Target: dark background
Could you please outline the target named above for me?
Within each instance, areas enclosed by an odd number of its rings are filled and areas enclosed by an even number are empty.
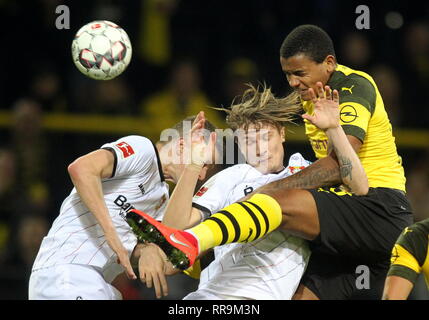
[[[243,91],[243,82],[268,83],[277,95],[287,94],[289,89],[279,64],[279,48],[285,36],[297,25],[309,23],[319,25],[327,31],[333,39],[339,63],[367,72],[373,76],[381,92],[394,129],[407,177],[407,190],[415,211],[415,220],[429,218],[428,116],[429,68],[429,4],[411,1],[378,1],[371,3],[348,1],[276,1],[250,0],[234,1],[160,0],[72,1],[42,0],[26,1],[0,0],[1,67],[0,86],[0,299],[26,299],[29,273],[41,240],[58,214],[61,203],[73,187],[65,170],[74,159],[128,133],[118,131],[118,127],[126,127],[131,118],[140,128],[136,131],[157,140],[160,129],[172,125],[193,109],[209,106],[228,106],[234,97]],[[112,81],[96,81],[83,76],[72,63],[70,48],[74,35],[79,28],[91,20],[112,20],[126,30],[133,46],[133,56],[129,67],[122,75]],[[197,284],[183,277],[171,278],[170,299],[179,299]],[[153,299],[153,294],[138,283],[123,282],[125,298]],[[308,142],[291,134],[288,146],[290,153],[300,151],[309,159],[314,159]],[[355,23],[359,15],[354,12],[359,4],[368,5],[370,12],[370,30],[357,30]],[[56,6],[65,4],[70,8],[70,29],[57,30],[55,22],[59,15],[55,13]],[[97,129],[85,121],[91,115],[108,120],[110,125]],[[412,299],[427,298],[427,290],[419,285]],[[214,123],[222,125],[222,114],[211,110]],[[60,115],[57,121],[45,121],[51,115]],[[137,129],[130,126],[130,134]],[[80,117],[73,122],[73,116]]]

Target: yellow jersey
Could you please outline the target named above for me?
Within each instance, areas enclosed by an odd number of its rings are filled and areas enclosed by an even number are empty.
[[[398,155],[390,121],[384,107],[382,98],[372,77],[363,72],[354,70],[338,64],[327,85],[339,92],[340,102],[340,120],[345,133],[355,137],[362,141],[362,145],[358,155],[367,175],[370,187],[381,187],[398,189],[405,192],[405,177],[401,157]],[[325,133],[307,120],[304,120],[306,133],[310,141],[317,158],[326,157],[328,152],[328,140]],[[312,101],[302,101],[303,108],[306,113],[312,115],[314,111],[314,105]]]

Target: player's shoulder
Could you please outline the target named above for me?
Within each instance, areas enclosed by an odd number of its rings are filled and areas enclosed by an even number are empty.
[[[122,159],[128,158],[130,159],[135,157],[131,157],[137,154],[139,158],[154,157],[157,153],[155,145],[153,144],[151,140],[143,136],[135,135],[128,135],[120,138],[113,142],[107,143],[100,147],[103,149],[110,149],[114,151],[116,155]]]
[[[407,241],[411,240],[416,241],[428,242],[429,228],[429,219],[425,219],[427,220],[420,221],[413,224],[407,227],[403,230],[399,239],[403,241]]]
[[[413,227],[417,229],[423,234],[427,236],[429,235],[429,218],[428,218],[414,224]]]
[[[217,173],[208,180],[204,185],[213,188],[214,186],[218,186],[224,190],[232,189],[238,184],[243,182],[243,181],[255,178],[261,175],[261,173],[251,166],[247,164],[236,164],[221,171]]]
[[[129,136],[125,136],[119,139],[118,140],[118,141],[121,140],[133,142],[141,144],[153,145],[152,141],[146,137],[145,136],[137,135],[127,135]]]
[[[133,149],[153,150],[155,146],[151,140],[143,136],[137,135],[129,135],[120,138],[110,144],[115,146],[119,148],[123,147],[127,147]]]
[[[229,179],[227,180],[235,181],[238,179],[240,180],[249,175],[253,175],[258,174],[258,171],[250,165],[248,164],[242,163],[244,164],[237,164],[227,168],[221,171],[216,175],[218,175],[224,179]]]
[[[245,176],[250,174],[255,175],[255,174],[259,176],[260,172],[250,165],[246,163],[242,163],[244,164],[237,164],[231,167],[231,173],[235,173],[236,174]]]
[[[428,250],[429,238],[428,239],[429,231],[429,218],[407,227],[403,230],[396,243],[404,248],[414,256],[416,257],[420,264],[423,264],[426,258]]]
[[[371,110],[375,105],[377,93],[375,83],[372,77],[368,74],[362,71],[352,69],[345,66],[339,65],[334,74],[332,80],[332,87],[338,90],[340,95],[340,101],[355,102],[362,104],[362,98],[370,104],[368,106]],[[367,105],[364,102],[363,105]]]
[[[365,72],[360,70],[356,70],[343,65],[338,65],[335,73],[337,82],[340,84],[354,83],[359,85],[371,87],[372,89],[376,89],[374,87],[374,80],[369,74]]]

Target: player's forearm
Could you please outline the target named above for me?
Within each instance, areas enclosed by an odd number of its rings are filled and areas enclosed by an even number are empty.
[[[364,195],[368,193],[369,186],[367,176],[358,156],[351,145],[344,131],[341,126],[330,128],[325,131],[329,141],[332,145],[338,161],[342,183],[348,187],[352,192],[358,195]]]
[[[172,227],[179,229],[184,229],[190,227],[192,215],[192,201],[195,189],[202,167],[194,164],[191,164],[186,166],[176,186],[170,199],[162,222],[166,225]]]
[[[274,191],[280,189],[312,189],[325,186],[330,186],[339,184],[342,182],[338,163],[335,159],[330,156],[318,160],[311,164],[311,165],[292,175],[280,180],[272,182],[256,190],[259,192],[261,191],[265,193],[269,192],[270,190]]]

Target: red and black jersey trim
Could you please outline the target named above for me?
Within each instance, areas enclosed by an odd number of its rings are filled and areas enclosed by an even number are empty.
[[[115,175],[117,167],[117,155],[114,149],[110,147],[103,147],[105,148],[101,148],[107,150],[111,152],[112,152],[112,153],[114,157],[114,162],[113,167],[112,174],[110,178],[113,178]]]
[[[193,207],[203,212],[205,217],[210,217],[212,213],[211,212],[209,209],[203,206],[193,202],[192,204],[192,208]]]
[[[158,151],[154,143],[151,141],[152,144],[156,155],[157,161],[158,169],[160,176],[161,182],[163,182],[165,181],[165,177],[164,176],[160,159]]]

